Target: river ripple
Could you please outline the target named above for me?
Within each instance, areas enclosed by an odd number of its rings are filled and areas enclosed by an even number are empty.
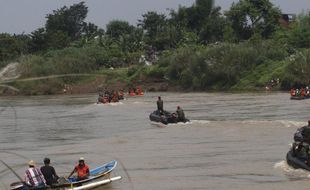
[[[122,180],[102,188],[111,190],[116,189],[154,190],[162,189],[173,190],[188,189],[233,190],[251,189],[255,190],[268,189],[276,189],[289,190],[298,186],[299,189],[308,189],[310,185],[310,180],[307,172],[292,169],[284,163],[285,155],[291,142],[294,131],[299,127],[305,125],[310,115],[310,100],[297,101],[289,100],[288,93],[183,93],[146,93],[145,97],[133,97],[113,105],[95,105],[96,95],[66,96],[26,97],[0,98],[0,158],[14,168],[19,175],[23,174],[28,159],[34,159],[40,166],[45,156],[49,156],[59,175],[68,175],[79,157],[84,156],[91,168],[113,159],[118,159],[120,163],[113,175],[123,175]],[[162,96],[166,110],[174,111],[177,105],[182,106],[191,123],[166,126],[154,125],[149,122],[148,116],[156,107],[156,100],[158,95]],[[10,182],[18,180],[2,165],[0,171],[0,189],[7,189]]]

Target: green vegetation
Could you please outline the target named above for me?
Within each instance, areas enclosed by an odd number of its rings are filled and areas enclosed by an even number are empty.
[[[81,85],[101,80],[104,85],[119,83],[126,85],[133,83],[138,84],[153,81],[162,81],[186,90],[202,91],[209,90],[262,90],[271,79],[279,79],[279,84],[275,89],[286,90],[292,87],[297,83],[306,85],[310,84],[310,14],[303,14],[290,20],[268,0],[241,0],[237,3],[233,3],[230,9],[222,15],[220,7],[214,7],[214,0],[197,0],[191,7],[180,6],[177,10],[170,10],[169,16],[155,12],[148,12],[142,15],[136,26],[130,25],[127,21],[113,20],[107,26],[105,31],[94,24],[85,22],[88,13],[88,9],[84,2],[61,8],[48,15],[45,26],[36,30],[28,35],[0,34],[0,68],[11,62],[19,62],[18,72],[22,76],[18,79],[36,79],[32,81],[12,81],[7,84],[18,89],[24,94],[52,94],[61,92],[66,85]],[[38,77],[55,76],[38,80]],[[146,66],[147,62],[152,66]]]

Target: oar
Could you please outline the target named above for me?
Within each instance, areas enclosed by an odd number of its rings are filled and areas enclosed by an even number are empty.
[[[23,180],[11,167],[2,160],[0,158],[0,163],[1,161],[3,165],[4,164],[16,177],[21,181],[19,182],[23,182]]]

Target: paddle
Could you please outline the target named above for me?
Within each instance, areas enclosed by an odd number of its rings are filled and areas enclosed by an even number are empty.
[[[21,181],[19,182],[23,182],[23,180],[11,167],[2,160],[0,158],[0,162],[6,166],[16,177]]]

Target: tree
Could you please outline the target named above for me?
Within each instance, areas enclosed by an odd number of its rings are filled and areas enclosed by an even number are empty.
[[[84,6],[84,2],[80,2],[80,3],[70,6],[69,8],[65,6],[60,9],[53,11],[53,14],[49,14],[46,16],[47,20],[46,25],[45,25],[47,33],[51,34],[55,31],[60,31],[64,34],[65,32],[69,36],[72,41],[79,39],[82,34],[83,30],[83,28],[85,25],[84,19],[86,18],[88,11],[88,7]]]
[[[293,25],[293,27],[291,31],[289,31],[288,36],[289,43],[295,47],[302,48],[309,48],[310,46],[310,12],[306,15],[300,15],[297,22]]]
[[[106,33],[106,35],[110,36],[111,38],[118,39],[123,35],[127,35],[131,33],[134,27],[130,25],[129,24],[127,21],[115,20],[113,20],[108,23],[106,27],[107,28]]]
[[[84,23],[83,29],[82,30],[82,34],[83,38],[87,41],[94,39],[96,36],[100,35],[100,30],[97,25],[94,24],[90,22],[88,23]]]
[[[150,38],[154,38],[159,32],[163,31],[163,29],[166,25],[166,16],[163,14],[158,14],[157,12],[153,12],[148,12],[147,13],[142,15],[143,19],[142,20],[138,20],[138,26],[140,26],[145,30],[148,37]]]
[[[225,19],[222,16],[220,10],[222,9],[219,7],[214,7],[214,0],[196,0],[194,4],[190,7],[186,8],[187,7],[179,7],[178,11],[171,11],[170,13],[172,21],[179,31],[193,32],[199,37],[199,42],[204,43],[219,41],[223,41],[223,36],[225,23]],[[178,39],[182,39],[182,37]]]
[[[237,39],[240,40],[245,40],[249,39],[252,35],[258,34],[265,38],[270,37],[279,25],[279,18],[281,13],[279,9],[275,7],[269,0],[241,0],[237,3],[233,3],[229,11],[228,10],[225,14],[233,29]]]
[[[5,61],[10,59],[14,59],[19,56],[23,54],[27,54],[29,51],[29,43],[30,39],[29,36],[23,34],[19,35],[12,35],[5,33],[1,34],[0,35],[0,61]]]
[[[35,52],[46,50],[47,46],[47,37],[46,33],[45,28],[40,28],[34,31],[30,34],[31,39],[30,46],[30,51],[34,53]]]

